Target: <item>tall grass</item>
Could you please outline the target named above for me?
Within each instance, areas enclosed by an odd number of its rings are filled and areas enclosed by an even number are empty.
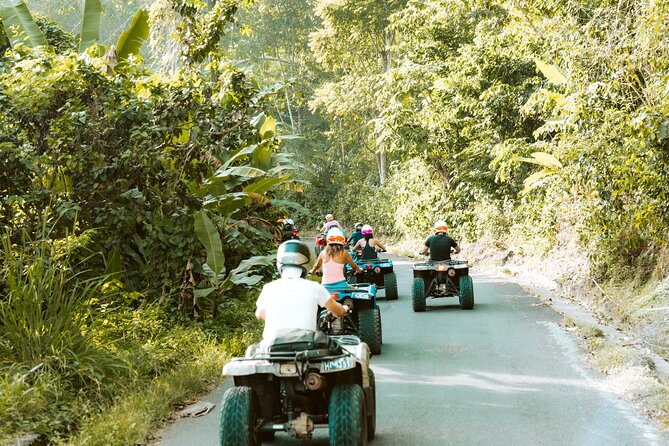
[[[38,419],[56,405],[57,401],[66,398],[71,401],[86,395],[94,402],[109,395],[111,389],[129,369],[119,357],[95,344],[88,327],[95,314],[87,304],[97,297],[105,278],[90,275],[90,271],[77,271],[70,263],[67,246],[56,248],[53,242],[46,240],[30,241],[25,239],[21,245],[12,245],[8,235],[2,235],[0,290],[0,391],[4,400],[0,406],[0,424],[6,429],[18,428],[23,425],[40,425]],[[67,424],[72,415],[60,410],[46,429],[58,429],[61,423]]]

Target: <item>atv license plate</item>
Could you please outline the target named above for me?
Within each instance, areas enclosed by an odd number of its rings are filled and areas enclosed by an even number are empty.
[[[371,298],[369,293],[353,293],[352,297],[356,299],[364,299],[368,300]]]
[[[321,371],[325,372],[330,371],[344,369],[348,369],[352,368],[352,359],[349,357],[345,357],[323,362],[321,365]]]
[[[383,267],[388,267],[393,266],[389,263],[384,263],[379,266]]]

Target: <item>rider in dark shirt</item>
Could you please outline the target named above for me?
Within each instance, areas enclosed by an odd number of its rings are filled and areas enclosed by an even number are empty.
[[[379,240],[374,238],[373,233],[373,228],[369,225],[363,225],[361,232],[363,236],[363,239],[359,240],[353,248],[353,251],[362,250],[361,257],[359,257],[363,260],[369,260],[378,258],[377,252],[377,248],[385,251],[385,246]]]
[[[448,228],[445,222],[439,221],[434,224],[434,235],[432,235],[425,241],[425,245],[420,253],[425,256],[429,250],[430,256],[430,260],[438,261],[451,259],[451,249],[456,254],[460,252],[461,248],[454,239],[447,235]]]
[[[363,238],[363,235],[361,231],[364,224],[360,223],[356,223],[354,232],[351,235],[347,242],[347,245],[355,246],[359,240]]]

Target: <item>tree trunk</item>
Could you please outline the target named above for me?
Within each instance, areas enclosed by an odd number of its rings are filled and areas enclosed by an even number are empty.
[[[295,128],[295,124],[292,111],[288,90],[285,85],[286,81],[286,76],[284,70],[283,65],[280,61],[279,64],[282,79],[284,83],[284,89],[283,87],[291,125],[292,133],[294,134],[296,129]],[[282,60],[276,47],[275,51],[277,59]]]
[[[384,33],[384,46],[380,54],[382,63],[382,67],[389,83],[390,81],[390,75],[392,66],[391,47],[391,43],[392,37],[390,32],[387,29]],[[376,154],[377,164],[379,171],[379,175],[380,185],[384,185],[388,172],[388,167],[387,154],[382,144],[377,140]]]
[[[384,185],[387,175],[387,157],[385,151],[383,151],[383,148],[377,147],[376,158],[379,171],[379,175],[380,185]]]

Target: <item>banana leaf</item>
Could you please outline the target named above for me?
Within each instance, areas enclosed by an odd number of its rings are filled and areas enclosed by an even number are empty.
[[[541,60],[537,58],[535,61],[537,67],[546,78],[552,83],[556,85],[564,84],[567,80],[566,76],[562,70],[556,65],[546,63]]]
[[[128,29],[121,34],[116,44],[116,51],[117,59],[120,63],[126,60],[131,54],[137,56],[138,56],[144,41],[149,37],[149,29],[148,14],[144,9],[139,9],[132,19],[132,21]]]
[[[82,20],[81,37],[79,45],[79,51],[82,52],[99,41],[100,35],[101,2],[100,0],[99,0],[82,0],[83,19]]]
[[[194,222],[195,232],[198,239],[206,249],[207,255],[206,263],[213,272],[212,282],[218,286],[218,278],[219,274],[224,274],[225,268],[224,264],[225,258],[219,233],[217,228],[204,211],[194,213]]]
[[[0,18],[8,38],[11,42],[12,46],[22,43],[30,47],[34,47],[42,45],[48,45],[43,33],[34,21],[28,8],[23,0],[0,0]]]

